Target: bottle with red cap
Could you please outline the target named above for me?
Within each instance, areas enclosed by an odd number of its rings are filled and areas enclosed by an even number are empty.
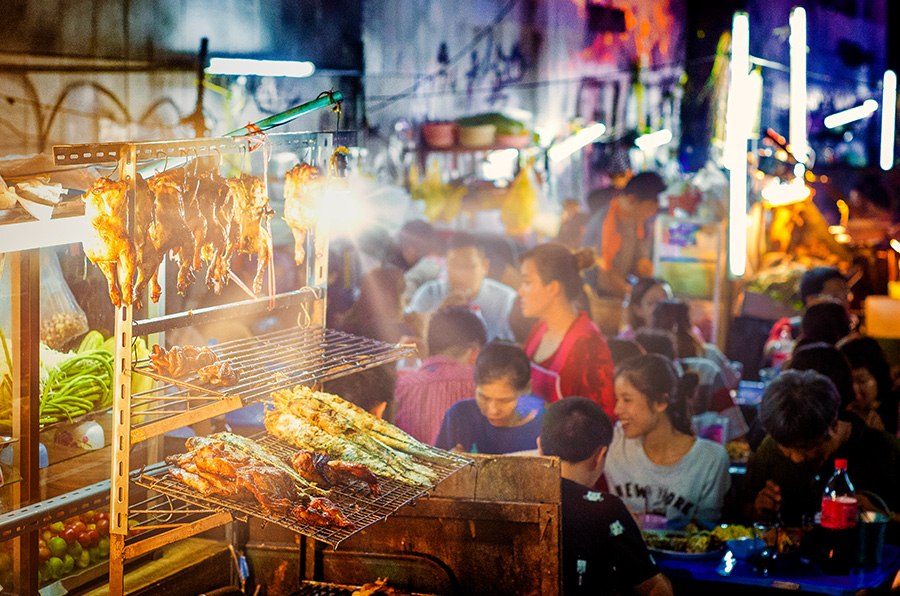
[[[827,572],[846,573],[855,558],[856,530],[858,504],[853,485],[847,474],[847,459],[836,459],[834,473],[826,485],[822,499],[820,521],[824,534],[822,563]]]

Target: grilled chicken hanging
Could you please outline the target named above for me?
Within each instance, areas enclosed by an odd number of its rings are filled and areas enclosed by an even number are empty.
[[[151,287],[150,299],[156,304],[161,296],[161,288],[157,278],[158,270],[165,255],[156,248],[148,232],[154,226],[154,198],[149,186],[145,180],[138,175],[135,184],[135,228],[134,241],[137,258],[137,272],[134,292],[135,298],[135,305],[139,307],[146,287],[149,283]]]
[[[192,262],[194,250],[193,235],[184,218],[183,185],[184,175],[182,169],[175,169],[157,175],[150,179],[149,184],[154,196],[154,221],[150,229],[150,238],[157,250],[162,254],[171,253],[172,257],[177,259],[179,266],[177,277],[177,292],[182,295],[193,281]]]
[[[100,268],[108,282],[110,299],[115,307],[132,304],[133,292],[133,283],[136,265],[135,247],[130,238],[127,217],[127,196],[128,182],[124,181],[115,182],[107,178],[99,178],[82,197],[85,203],[85,214],[90,223],[91,231],[83,241],[84,252],[88,259]]]
[[[206,221],[206,234],[200,250],[201,257],[208,265],[206,280],[207,287],[218,294],[227,281],[227,277],[223,279],[219,277],[222,267],[226,246],[226,233],[231,218],[232,204],[233,200],[225,178],[221,177],[217,172],[211,171],[200,175],[197,195],[201,212]],[[227,266],[224,272],[227,276]]]
[[[304,264],[306,256],[306,239],[308,230],[315,225],[314,188],[319,177],[319,169],[306,163],[299,163],[286,173],[284,183],[284,219],[292,231],[295,243],[294,258],[297,265]]]
[[[234,254],[244,253],[257,256],[257,270],[252,285],[253,292],[258,294],[262,288],[263,275],[270,260],[268,228],[265,224],[274,212],[269,205],[269,200],[266,195],[264,182],[255,176],[243,175],[239,178],[229,178],[226,182],[230,190],[229,194],[232,201],[232,210],[226,238],[226,248],[222,266],[228,267]]]
[[[199,271],[201,267],[201,255],[207,232],[207,219],[201,208],[199,192],[200,178],[188,174],[183,181],[183,194],[184,220],[193,237],[193,253],[191,259],[191,267],[193,271]]]

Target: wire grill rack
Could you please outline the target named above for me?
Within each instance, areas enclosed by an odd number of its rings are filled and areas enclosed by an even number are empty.
[[[351,596],[355,590],[359,590],[360,586],[356,586],[308,580],[302,580],[298,589],[291,593],[291,596]],[[413,596],[428,596],[417,593],[401,592]]]
[[[380,494],[376,496],[371,495],[368,486],[361,482],[331,488],[327,496],[354,525],[347,528],[310,526],[289,517],[270,514],[255,502],[238,502],[215,496],[206,496],[180,482],[167,473],[156,475],[142,474],[134,480],[138,485],[173,498],[192,503],[201,508],[243,513],[286,528],[298,533],[321,541],[335,548],[347,538],[373,524],[381,521],[407,504],[425,495],[430,487],[415,486],[392,479],[379,476]],[[417,462],[435,471],[437,475],[436,485],[460,469],[474,462],[469,458],[433,448],[436,461],[413,457]],[[263,435],[256,438],[258,443],[273,454],[282,458],[289,458],[296,453],[297,449],[269,435]]]
[[[239,397],[244,405],[259,401],[275,390],[337,378],[413,355],[416,351],[413,345],[391,344],[321,327],[307,328],[294,327],[248,338],[221,343],[209,347],[221,361],[227,361],[241,376],[237,385],[221,388],[202,387],[196,373],[182,379],[172,379],[153,373],[147,359],[136,361],[134,368],[136,373],[152,377],[158,380],[157,387],[149,391],[137,392],[132,395],[132,414],[141,417],[132,427],[159,420],[163,417],[204,405],[218,398]]]

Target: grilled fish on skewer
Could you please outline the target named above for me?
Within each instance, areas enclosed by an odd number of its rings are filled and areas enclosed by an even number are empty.
[[[270,394],[276,406],[286,410],[293,415],[304,419],[331,436],[339,437],[384,460],[397,469],[407,470],[421,476],[434,479],[436,476],[431,469],[414,461],[410,455],[393,449],[369,434],[353,425],[351,421],[341,413],[316,400],[294,398],[292,391],[280,390]],[[352,462],[370,464],[355,459],[340,457]]]
[[[88,259],[100,268],[107,280],[111,302],[115,306],[132,304],[136,257],[135,248],[128,231],[127,189],[129,184],[126,180],[115,182],[107,178],[100,178],[81,196],[85,204],[85,214],[90,224],[90,232],[83,240],[84,252]]]
[[[344,416],[358,429],[371,433],[380,441],[392,448],[408,454],[418,456],[431,461],[444,458],[435,454],[433,449],[396,427],[378,418],[339,396],[319,391],[314,391],[306,386],[293,389],[295,398],[311,398],[325,404]]]
[[[409,484],[426,487],[432,486],[436,478],[435,474],[423,466],[409,467],[398,462],[391,450],[385,446],[376,453],[371,453],[344,437],[331,435],[311,423],[288,412],[276,409],[266,412],[264,422],[266,428],[270,433],[284,441],[300,448],[312,449],[342,460],[363,464],[376,473]]]

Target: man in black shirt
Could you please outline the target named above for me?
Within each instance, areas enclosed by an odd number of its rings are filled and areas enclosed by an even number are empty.
[[[562,491],[562,538],[563,560],[562,574],[563,592],[566,596],[629,593],[658,596],[672,596],[671,584],[660,572],[647,550],[639,529],[623,502],[616,496],[591,489],[602,474],[606,453],[612,438],[612,425],[600,405],[584,397],[568,397],[554,403],[546,410],[538,443],[539,450],[544,455],[558,456],[561,461]]]

